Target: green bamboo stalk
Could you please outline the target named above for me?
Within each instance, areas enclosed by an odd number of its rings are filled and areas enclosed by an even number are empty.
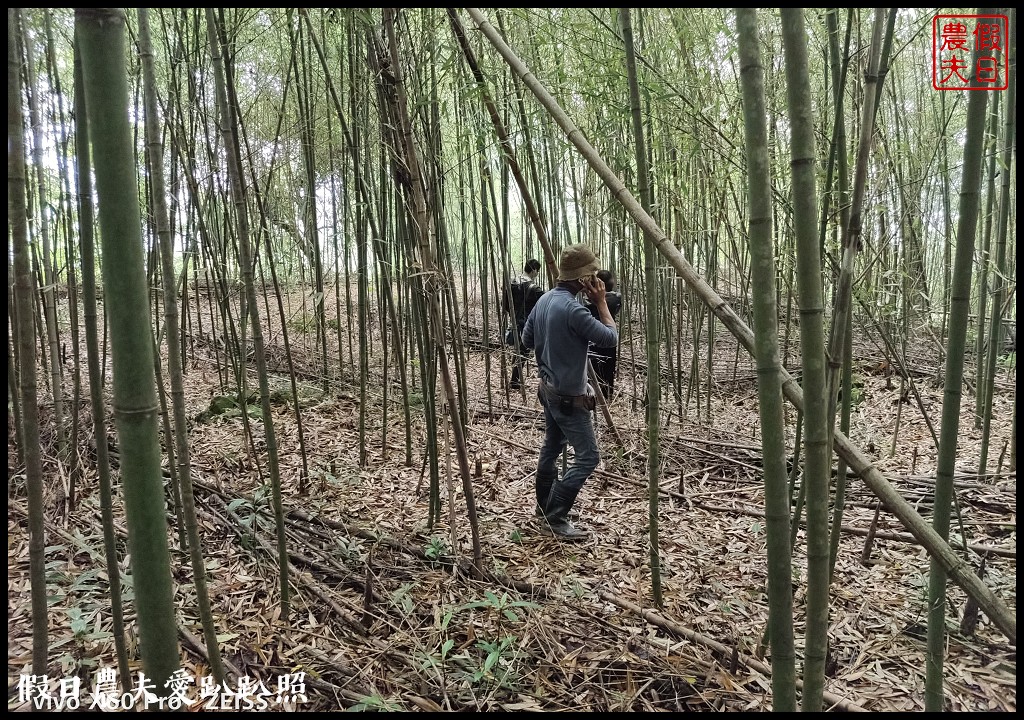
[[[995,215],[994,207],[996,195],[995,181],[997,174],[996,169],[999,115],[999,106],[1001,93],[996,93],[993,98],[992,107],[990,111],[990,128],[988,134],[989,162],[987,174],[986,207],[983,232],[977,260],[979,268],[977,297],[978,301],[975,353],[976,362],[975,387],[979,390],[975,391],[975,427],[981,429],[986,394],[980,390],[985,386],[985,376],[986,364],[980,360],[985,355],[986,321],[992,221]]]
[[[22,104],[21,65],[18,33],[21,23],[20,9],[8,8],[8,109],[9,152],[8,211],[14,255],[15,294],[18,312],[14,328],[18,339],[18,357],[21,362],[19,387],[22,409],[22,436],[25,465],[29,519],[29,552],[32,625],[32,674],[45,675],[47,671],[48,639],[48,611],[45,568],[45,540],[43,494],[43,477],[39,429],[35,342],[33,319],[33,296],[27,222],[26,159]]]
[[[658,522],[660,463],[660,399],[661,389],[660,366],[660,350],[661,334],[657,303],[659,286],[655,262],[656,253],[652,236],[645,231],[644,238],[645,301],[647,321],[646,349],[648,362],[646,419],[648,438],[647,467],[648,485],[649,556],[653,601],[658,608],[663,607]],[[650,214],[652,207],[648,159],[641,113],[639,89],[630,8],[620,8],[620,18],[625,49],[625,55],[639,193],[642,207]]]
[[[482,333],[484,345],[484,370],[487,395],[487,408],[489,413],[493,412],[493,395],[491,391],[491,354],[489,345],[491,336],[490,325],[491,310],[490,289],[487,284],[491,276],[487,268],[493,261],[491,225],[487,189],[486,185],[490,182],[490,173],[485,163],[481,163],[480,182],[481,197],[485,199],[480,204],[479,232],[474,234],[477,250],[475,254],[478,261],[478,274],[480,290],[480,305],[482,309]],[[504,361],[502,363],[501,384],[505,383]],[[499,336],[503,325],[505,319],[501,318],[499,322]],[[503,343],[501,355],[504,359],[506,348]],[[474,218],[473,228],[478,228]],[[514,332],[519,332],[512,323]],[[525,383],[521,391],[525,392]],[[499,221],[495,217],[495,225]],[[470,275],[467,271],[464,276]],[[483,240],[479,239],[482,234]]]
[[[987,355],[985,361],[984,384],[979,386],[977,392],[984,395],[983,408],[982,439],[979,463],[979,477],[986,475],[991,434],[992,412],[997,358],[1003,347],[1003,303],[1007,285],[1006,251],[1010,206],[1013,202],[1010,197],[1010,191],[1015,140],[1015,28],[1016,8],[1009,8],[1010,27],[1007,37],[1009,60],[1008,64],[1009,84],[1006,94],[1006,104],[1001,156],[1000,189],[993,275],[993,287],[992,310],[989,323]]]
[[[970,305],[971,277],[978,214],[988,92],[978,90],[968,93],[966,129],[955,256],[951,287],[949,330],[944,376],[944,387],[932,524],[933,528],[944,540],[948,540],[958,440],[966,335]],[[945,623],[947,570],[934,558],[930,561],[928,591],[928,638],[926,658],[925,704],[927,712],[939,712],[944,709],[943,670],[946,634]],[[970,67],[977,68],[981,51],[975,50]],[[978,15],[992,15],[995,9],[979,8]]]
[[[783,8],[781,12],[788,108],[791,128],[791,150],[793,217],[797,246],[797,276],[800,299],[800,331],[805,417],[805,463],[801,485],[806,487],[807,547],[807,596],[802,708],[806,712],[821,711],[826,656],[829,606],[828,559],[828,512],[830,468],[830,453],[828,429],[827,375],[825,366],[821,261],[815,228],[817,213],[813,117],[807,53],[807,39],[802,10]]]
[[[67,460],[67,435],[64,420],[64,407],[62,383],[62,364],[60,360],[57,313],[56,308],[56,275],[54,269],[55,263],[51,249],[47,186],[45,179],[43,152],[43,129],[39,111],[38,84],[35,78],[34,41],[22,26],[20,36],[24,43],[19,46],[24,54],[29,113],[32,130],[32,152],[36,183],[36,200],[38,204],[38,218],[37,223],[41,254],[38,261],[41,266],[42,284],[43,315],[46,335],[50,350],[50,361],[49,365],[55,427],[58,441],[59,459],[62,463]]]
[[[76,9],[76,34],[81,52],[85,94],[95,166],[98,213],[103,251],[104,298],[108,316],[113,372],[113,409],[121,452],[121,473],[143,669],[158,697],[166,697],[170,691],[164,684],[180,666],[170,569],[157,418],[158,411],[153,364],[153,345],[148,313],[148,292],[145,280],[138,184],[129,118],[126,48],[126,19],[123,9]]]
[[[21,403],[17,367],[19,367],[15,350],[18,332],[15,330],[13,339],[9,334],[7,344],[8,366],[8,396],[12,406],[16,436],[15,440],[17,461],[19,466],[24,464],[23,416],[21,410]],[[9,316],[12,328],[17,326],[17,305],[14,295],[15,282],[13,278],[13,272],[9,272],[9,288],[8,292],[9,310]],[[9,256],[13,258],[13,252],[9,250]]]
[[[103,381],[100,369],[97,315],[94,239],[94,215],[91,200],[93,193],[91,174],[92,163],[89,140],[89,125],[85,103],[80,54],[76,50],[74,63],[76,150],[78,213],[80,227],[83,315],[85,326],[86,350],[96,450],[96,461],[99,484],[100,503],[111,608],[112,631],[117,659],[119,678],[123,692],[131,688],[131,675],[125,637],[122,604],[120,562],[118,557],[114,521]]]
[[[214,68],[214,76],[221,127],[224,138],[224,146],[228,154],[228,176],[236,212],[235,220],[238,230],[238,246],[240,270],[252,329],[271,484],[277,537],[278,566],[280,581],[280,598],[281,618],[286,624],[289,620],[290,610],[289,561],[284,522],[278,451],[274,427],[264,345],[253,278],[253,265],[248,224],[247,206],[237,142],[235,104],[230,95],[225,78],[225,71],[221,49],[220,28],[212,8],[206,8],[207,31]],[[243,406],[242,418],[246,419],[247,413]]]
[[[779,355],[774,253],[772,248],[771,183],[764,90],[764,70],[761,59],[756,10],[736,8],[736,17],[743,101],[749,201],[748,242],[751,259],[751,288],[753,300],[759,407],[764,465],[766,534],[767,538],[769,618],[768,634],[771,640],[772,686],[772,710],[778,712],[796,712],[796,682],[793,616],[789,489],[786,468],[785,423]]]
[[[850,313],[855,259],[862,245],[861,237],[863,224],[862,211],[866,191],[868,162],[875,125],[876,100],[878,96],[876,89],[880,82],[880,62],[884,8],[876,8],[871,42],[868,57],[868,66],[865,75],[861,126],[849,220],[843,227],[841,264],[833,310],[828,347],[826,352],[828,374],[826,383],[829,427],[833,425],[836,409],[840,374],[842,366],[844,339],[847,328],[847,317]],[[893,27],[891,23],[887,31],[891,35]],[[845,153],[845,148],[840,147],[837,151]],[[895,11],[891,11],[890,17],[895,17]]]
[[[181,347],[175,332],[178,324],[178,309],[173,256],[173,241],[170,230],[163,173],[163,153],[157,104],[156,85],[148,8],[139,8],[138,13],[138,40],[144,80],[145,128],[152,194],[152,215],[157,231],[161,263],[164,300],[164,327],[167,344],[167,370],[170,380],[174,438],[173,446],[177,456],[177,480],[180,487],[181,511],[188,540],[188,547],[199,612],[211,671],[218,684],[224,684],[225,676],[207,587],[206,572],[197,520],[191,473],[191,464],[182,372]],[[169,450],[172,443],[168,437]]]
[[[829,34],[829,51],[831,75],[833,83],[833,101],[835,117],[825,191],[823,198],[819,236],[823,263],[826,258],[825,248],[827,221],[830,210],[830,201],[834,194],[838,198],[839,218],[839,227],[845,230],[850,226],[851,211],[849,200],[850,193],[846,141],[845,113],[844,108],[845,83],[849,62],[849,48],[853,22],[853,9],[848,10],[845,46],[841,59],[838,41],[838,9],[829,10],[826,18]],[[848,309],[843,334],[841,432],[848,433],[851,408],[852,368],[852,309]],[[838,457],[836,490],[831,524],[830,547],[830,568],[834,569],[841,532],[841,522],[843,513],[847,467],[844,459]],[[831,193],[832,165],[837,165],[837,193]]]
[[[359,465],[364,468],[367,464],[366,429],[367,399],[367,390],[369,369],[368,326],[369,299],[368,294],[368,245],[370,241],[367,237],[366,224],[361,217],[357,217],[356,232],[357,258],[357,312],[359,335],[359,390],[360,396],[359,427]],[[361,208],[356,212],[362,212]]]

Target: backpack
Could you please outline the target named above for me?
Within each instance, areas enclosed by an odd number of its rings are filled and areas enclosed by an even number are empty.
[[[510,284],[510,290],[514,319],[517,326],[520,330],[524,327],[527,319],[535,304],[544,293],[532,280],[519,280]],[[503,299],[507,303],[508,297]]]

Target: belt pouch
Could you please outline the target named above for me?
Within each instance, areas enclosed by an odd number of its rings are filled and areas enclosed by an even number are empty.
[[[562,414],[567,415],[572,415],[575,407],[575,396],[559,396],[559,409]]]

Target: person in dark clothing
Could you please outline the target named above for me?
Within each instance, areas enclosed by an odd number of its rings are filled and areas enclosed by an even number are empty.
[[[535,282],[541,266],[538,260],[530,258],[524,265],[524,273],[511,282],[502,298],[502,311],[504,315],[511,315],[512,324],[507,328],[505,335],[505,343],[513,348],[512,368],[509,389],[516,390],[521,388],[523,368],[528,353],[521,343],[522,334],[528,317],[539,299],[543,295],[543,291]]]
[[[599,384],[603,396],[607,402],[613,400],[618,351],[617,345],[612,347],[601,347],[591,344],[589,351],[589,357]],[[606,291],[606,302],[613,320],[617,320],[617,316],[622,307],[622,301],[620,293],[614,290],[615,282],[613,274],[608,270],[600,270],[597,275],[599,280],[603,281]],[[598,308],[588,300],[585,304],[595,318],[599,319]]]
[[[618,331],[607,305],[605,285],[596,278],[600,267],[593,251],[584,244],[566,247],[561,253],[557,286],[543,295],[534,308],[525,325],[522,339],[524,347],[535,350],[539,379],[538,397],[544,409],[545,435],[539,455],[535,478],[536,512],[540,531],[566,541],[581,541],[589,534],[577,528],[567,518],[583,485],[601,460],[591,411],[596,407],[592,389],[587,382],[587,352],[590,344],[603,347],[615,347],[618,342]],[[557,460],[567,445],[573,446],[574,460],[558,481]],[[576,298],[582,290],[598,310],[596,319]]]

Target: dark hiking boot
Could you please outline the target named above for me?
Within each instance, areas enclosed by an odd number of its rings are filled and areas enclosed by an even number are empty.
[[[590,533],[577,527],[567,520],[552,520],[538,519],[537,523],[538,529],[541,534],[550,536],[565,542],[581,542],[590,538]]]
[[[557,479],[557,473],[548,474],[545,472],[538,471],[535,476],[535,495],[536,499],[535,510],[535,514],[538,518],[542,518],[553,486]]]
[[[565,517],[569,520],[580,521],[581,516],[578,510],[574,509],[570,509]],[[535,519],[542,520],[545,518],[545,514],[540,505],[535,505]]]
[[[517,390],[521,388],[522,378],[522,373],[521,368],[517,365],[513,365],[509,386],[511,390]]]
[[[568,489],[561,483],[556,482],[551,489],[551,493],[546,504],[544,518],[538,520],[539,529],[544,534],[548,534],[567,542],[578,542],[589,538],[589,533],[576,527],[569,521],[568,516],[580,489]]]

